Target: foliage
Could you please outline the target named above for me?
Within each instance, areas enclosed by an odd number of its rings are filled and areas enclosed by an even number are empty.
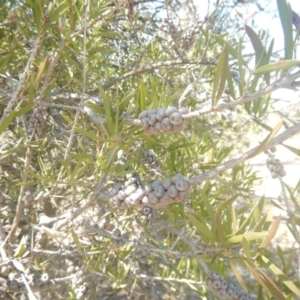
[[[212,10],[205,15],[200,15],[195,1],[143,1],[59,0],[46,0],[3,1],[0,14],[0,131],[1,135],[0,158],[0,206],[1,278],[8,282],[0,296],[34,299],[105,299],[175,299],[179,294],[181,299],[218,299],[217,289],[209,290],[205,282],[213,277],[214,271],[220,272],[223,279],[236,284],[259,299],[300,299],[298,272],[293,264],[299,250],[299,188],[286,186],[281,177],[283,167],[276,161],[268,164],[269,169],[278,165],[278,184],[282,185],[283,197],[293,204],[295,211],[274,200],[255,197],[255,189],[261,180],[245,161],[265,151],[272,160],[274,147],[299,132],[299,123],[277,136],[282,124],[272,128],[265,119],[272,109],[271,93],[278,88],[297,88],[299,60],[292,56],[297,43],[292,27],[292,11],[286,0],[276,0],[284,35],[284,59],[275,58],[272,41],[264,31],[245,24],[234,14],[236,3],[228,1],[210,1]],[[179,174],[188,179],[191,189],[188,199],[170,205],[152,206],[147,213],[139,206],[122,210],[109,204],[109,199],[115,183],[123,185],[133,176],[143,186]],[[146,134],[138,118],[141,112],[171,106],[189,108],[184,118],[184,131],[167,134]],[[288,250],[271,242],[282,222],[287,222],[297,247]],[[248,151],[250,137],[258,132],[266,136],[259,146]],[[273,206],[288,211],[289,220],[273,217]],[[21,274],[29,282],[27,289],[13,279]],[[253,54],[245,56],[250,44],[253,48]],[[300,150],[286,145],[299,156]]]

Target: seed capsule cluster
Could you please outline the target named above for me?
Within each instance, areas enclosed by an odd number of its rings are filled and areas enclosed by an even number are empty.
[[[237,287],[233,284],[226,281],[219,273],[215,272],[211,272],[208,276],[206,283],[208,288],[211,290],[222,299],[244,300],[253,300],[257,298],[253,295],[250,295],[243,291],[242,289]]]
[[[43,273],[36,271],[31,268],[26,270],[25,276],[28,283],[32,291],[40,291],[48,289],[53,287],[54,285],[54,281],[49,279],[49,277],[47,273]],[[15,273],[11,273],[8,278],[6,282],[7,290],[11,292],[20,293],[27,293],[28,291],[21,277],[19,276]]]
[[[139,118],[141,122],[141,125],[146,134],[150,135],[154,134],[173,133],[182,131],[184,127],[184,122],[183,115],[188,113],[189,111],[186,107],[177,108],[172,106],[167,108],[153,109],[149,111],[144,111],[140,113]]]
[[[134,183],[126,185],[126,182],[124,188],[119,185],[114,185],[110,192],[109,203],[113,206],[117,207],[121,209],[126,209],[132,207],[141,208],[145,206],[152,207],[160,207],[165,206],[172,203],[179,202],[183,201],[189,197],[190,193],[190,186],[188,180],[184,178],[181,174],[178,174],[171,178],[172,179],[167,179],[163,182],[159,180],[155,181],[152,185],[147,185],[144,187],[138,186]]]
[[[140,147],[139,150],[142,156],[142,161],[146,164],[153,165],[157,165],[159,163],[158,159],[155,154],[151,151],[148,151]]]
[[[171,48],[176,48],[180,39],[180,33],[179,31],[173,22],[167,19],[165,19],[165,23],[167,27],[167,29],[171,37],[170,44]]]
[[[84,271],[80,270],[78,271],[77,272],[75,278],[73,278],[71,282],[74,289],[75,295],[76,295],[76,299],[87,299],[88,289],[89,291],[88,284],[85,279],[85,276],[83,276],[83,272]]]
[[[43,108],[39,107],[35,107],[37,108],[34,108],[33,112],[30,117],[28,123],[28,132],[29,136],[31,136],[35,133],[38,135],[36,136],[41,136],[42,132],[43,132],[44,126],[46,122],[47,115],[47,111]]]
[[[196,37],[199,33],[200,32],[199,25],[198,23],[197,23],[193,25],[189,31],[188,29],[188,31],[182,39],[181,44],[181,48],[184,50],[189,50],[193,45],[195,41]]]
[[[140,219],[142,223],[146,224],[154,220],[155,216],[155,212],[154,212],[153,208],[147,206],[143,207],[140,211],[140,215],[141,213]]]
[[[279,159],[275,159],[275,155],[272,153],[276,152],[276,147],[272,147],[270,150],[270,153],[269,151],[265,152],[268,154],[268,159],[266,160],[267,166],[268,169],[270,170],[272,178],[274,179],[280,177],[284,177],[286,174],[286,172],[283,165],[280,161]]]

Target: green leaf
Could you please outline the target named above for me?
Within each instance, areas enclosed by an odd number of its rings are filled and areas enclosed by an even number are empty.
[[[226,238],[224,230],[224,226],[222,225],[222,221],[220,216],[219,213],[217,213],[215,214],[216,222],[216,227],[219,239],[220,240],[223,247],[225,248],[226,246]]]
[[[214,82],[212,96],[212,107],[216,106],[225,88],[225,84],[227,77],[227,73],[229,73],[228,64],[228,54],[226,48],[224,47],[222,51],[217,65],[216,70],[214,77]]]
[[[251,260],[251,255],[250,246],[247,239],[244,236],[242,239],[242,246],[245,254],[248,260]]]
[[[252,157],[253,157],[260,153],[264,151],[269,143],[277,133],[281,127],[283,123],[283,121],[280,121],[275,127],[272,131],[264,140],[257,149],[251,156]]]
[[[248,36],[249,37],[255,52],[255,63],[257,67],[259,64],[263,59],[263,58],[266,54],[265,48],[264,47],[259,37],[254,30],[250,27],[246,25],[245,24],[245,29]]]
[[[293,55],[293,47],[294,43],[293,42],[292,11],[289,3],[285,0],[276,0],[277,2],[277,6],[282,27],[284,36],[285,55],[285,59],[292,59]]]
[[[281,217],[279,215],[273,222],[270,227],[268,233],[268,234],[262,242],[259,248],[267,248],[267,246],[268,246],[275,235],[279,227],[281,221]]]
[[[261,257],[262,259],[267,265],[274,274],[279,277],[282,282],[294,293],[299,297],[300,297],[300,293],[299,289],[284,273],[273,263],[266,257],[262,255]]]
[[[79,241],[79,239],[77,235],[73,229],[72,227],[70,231],[75,244],[78,251],[81,252],[81,245]]]
[[[288,149],[295,154],[299,156],[300,156],[300,149],[295,148],[291,146],[282,144],[282,145]]]
[[[247,286],[240,273],[232,262],[233,261],[229,261],[229,262],[231,269],[235,276],[238,282],[243,289],[247,291]]]
[[[262,239],[266,237],[268,233],[266,232],[249,232],[251,233],[247,233],[239,235],[238,235],[228,238],[226,242],[229,243],[238,243],[242,242],[243,238],[244,238],[248,241],[260,239]]]
[[[23,235],[18,246],[17,247],[14,253],[13,257],[21,257],[25,251],[25,247],[26,241],[27,240],[26,235]]]
[[[300,60],[283,60],[285,61],[280,61],[275,63],[263,66],[256,69],[253,73],[256,74],[265,73],[275,71],[283,70],[288,69],[292,67],[299,66],[300,64]]]
[[[68,1],[63,1],[56,7],[52,7],[48,15],[50,23],[51,22],[57,22],[58,18],[66,11],[69,9]]]
[[[233,48],[230,44],[221,37],[215,34],[211,34],[211,37],[215,38],[215,39],[223,48],[225,44],[227,52],[235,58],[238,59],[238,51]],[[247,64],[242,57],[242,65],[243,63],[246,67],[247,65]]]
[[[244,92],[245,82],[245,72],[243,66],[243,62],[244,62],[242,50],[243,49],[242,38],[239,39],[238,48],[238,59],[239,77],[239,87],[240,93],[242,96]]]

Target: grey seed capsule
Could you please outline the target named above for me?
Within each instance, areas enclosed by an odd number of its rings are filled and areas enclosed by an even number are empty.
[[[218,296],[222,299],[226,299],[227,297],[227,295],[226,290],[222,289],[219,289],[217,292]]]
[[[278,173],[283,169],[283,166],[278,164],[279,165],[274,165],[272,169],[273,172]]]
[[[40,278],[36,278],[34,281],[34,285],[39,287],[40,286],[45,282]]]
[[[172,129],[172,125],[169,118],[164,118],[161,123],[161,126],[162,130],[166,132],[171,130]]]
[[[184,191],[180,191],[178,196],[177,196],[180,201],[184,200],[188,198],[190,194],[190,191],[188,190]]]
[[[212,279],[207,279],[206,282],[206,284],[209,289],[213,289],[213,283]]]
[[[179,181],[185,178],[180,174],[177,174],[171,178],[172,183],[174,184],[178,183],[176,182]]]
[[[241,294],[238,298],[238,300],[248,300],[248,298],[246,294]]]
[[[275,150],[277,150],[275,146],[274,146],[270,148],[270,151],[273,153],[277,151]]]
[[[171,131],[174,132],[179,132],[183,130],[184,128],[184,122],[180,123],[182,124],[176,125],[172,125]]]
[[[183,179],[177,181],[176,184],[176,188],[180,191],[185,191],[189,189],[189,184],[188,180],[184,179],[186,178],[181,178]]]
[[[182,115],[178,112],[176,112],[172,113],[169,117],[170,121],[172,125],[180,125],[183,121]]]
[[[158,111],[158,109],[152,109],[147,113],[150,115],[156,115]]]
[[[77,289],[81,292],[85,292],[87,289],[88,288],[84,285],[82,285]]]
[[[119,191],[117,195],[119,196],[117,197],[121,200],[124,200],[126,197],[127,196],[124,190],[123,189]]]
[[[142,203],[145,204],[149,204],[150,202],[147,196],[144,196],[142,200]]]
[[[129,196],[136,191],[137,187],[136,189],[136,186],[132,185],[127,187],[126,187],[124,191],[127,196]]]
[[[282,169],[279,174],[281,177],[287,176],[285,175],[287,174],[286,171],[283,169]]]
[[[149,119],[148,121],[149,125],[154,126],[156,124],[157,120],[156,119],[156,115],[151,115],[150,114]]]
[[[7,283],[8,288],[13,289],[11,290],[16,289],[19,287],[19,283],[15,280],[7,280],[6,285]]]
[[[135,193],[137,196],[139,200],[141,200],[145,194],[142,188],[138,188]]]
[[[221,279],[222,278],[220,274],[219,273],[214,271],[215,272],[211,272],[209,276],[211,278],[214,280]]]
[[[162,127],[160,122],[157,122],[154,126],[160,133],[162,131]]]
[[[162,197],[165,192],[165,190],[163,186],[164,185],[157,185],[156,184],[155,189],[154,191],[156,196],[160,198]]]
[[[228,285],[227,281],[223,279],[221,279],[221,287],[220,288],[225,290],[226,288],[227,290]]]
[[[151,213],[152,213],[152,209],[151,208],[146,206],[146,208],[145,206],[142,210],[143,214],[147,216],[148,215]]]
[[[278,165],[282,164],[281,163],[279,159],[274,159],[273,162],[273,164]]]
[[[274,159],[272,158],[268,158],[266,161],[267,164],[273,164],[274,163]]]
[[[126,204],[127,208],[129,208],[133,206],[133,202],[131,198],[131,196],[127,196],[124,200],[124,201],[122,202]]]
[[[274,179],[278,178],[278,174],[274,172],[271,172],[271,177]]]
[[[146,196],[150,194],[149,193],[153,190],[151,186],[150,185],[146,185],[144,189],[144,193]]]
[[[165,202],[163,203],[167,202],[171,202],[172,200],[172,198],[169,192],[167,191],[166,191],[163,196],[160,200],[161,201]]]
[[[274,168],[274,165],[273,164],[269,164],[268,166],[267,164],[267,168],[271,171],[269,172],[273,172]]]
[[[233,290],[229,288],[226,289],[226,294],[228,298],[232,298],[234,293],[233,294]]]
[[[157,113],[156,115],[156,119],[160,122],[166,117],[166,108],[160,108]]]
[[[163,187],[167,190],[169,187],[170,186],[172,185],[171,179],[166,179],[163,183]]]
[[[168,189],[168,193],[172,198],[173,196],[173,198],[178,196],[179,194],[179,192],[175,185],[171,185]]]
[[[154,219],[155,217],[153,213],[150,213],[148,216],[148,220],[150,221]]]
[[[176,107],[171,106],[167,108],[166,111],[166,116],[169,117],[170,117],[171,114],[178,111]]]
[[[152,184],[152,188],[154,191],[157,186],[161,186],[162,184],[163,183],[159,180],[157,180],[153,182]]]
[[[152,192],[148,195],[149,202],[150,201],[152,203],[156,203],[160,200],[159,199],[156,195],[154,191]]]
[[[214,281],[213,279],[213,287],[216,291],[217,290],[221,287],[221,281],[219,279],[215,279]]]
[[[178,108],[180,109],[178,110],[181,115],[183,115],[189,113],[189,109],[185,107],[180,107],[182,108]]]
[[[41,280],[44,282],[48,281],[49,279],[49,275],[47,273],[43,273],[41,276]]]
[[[135,205],[139,203],[140,203],[141,198],[140,200],[139,197],[140,196],[136,193],[132,193],[134,194],[130,195],[131,201],[133,205]]]
[[[239,295],[240,297],[241,291],[239,289],[235,288],[231,290],[233,290],[233,297],[234,299],[238,299]]]
[[[141,125],[144,130],[145,130],[149,129],[150,125],[149,122],[149,118],[147,117],[143,119],[142,118]]]
[[[139,115],[138,119],[139,118],[141,120],[148,116],[148,111],[142,111]]]
[[[141,222],[145,224],[148,223],[148,217],[144,215],[143,214],[140,218]]]

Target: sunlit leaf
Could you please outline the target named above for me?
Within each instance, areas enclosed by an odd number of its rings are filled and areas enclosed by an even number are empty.
[[[263,66],[258,68],[252,73],[257,74],[258,74],[270,72],[274,71],[285,70],[300,65],[300,60],[283,60],[285,61],[281,61]]]
[[[277,2],[277,6],[281,23],[283,31],[284,37],[285,57],[285,59],[292,59],[293,55],[293,38],[292,17],[292,12],[289,2],[288,4],[286,0],[276,0]]]

